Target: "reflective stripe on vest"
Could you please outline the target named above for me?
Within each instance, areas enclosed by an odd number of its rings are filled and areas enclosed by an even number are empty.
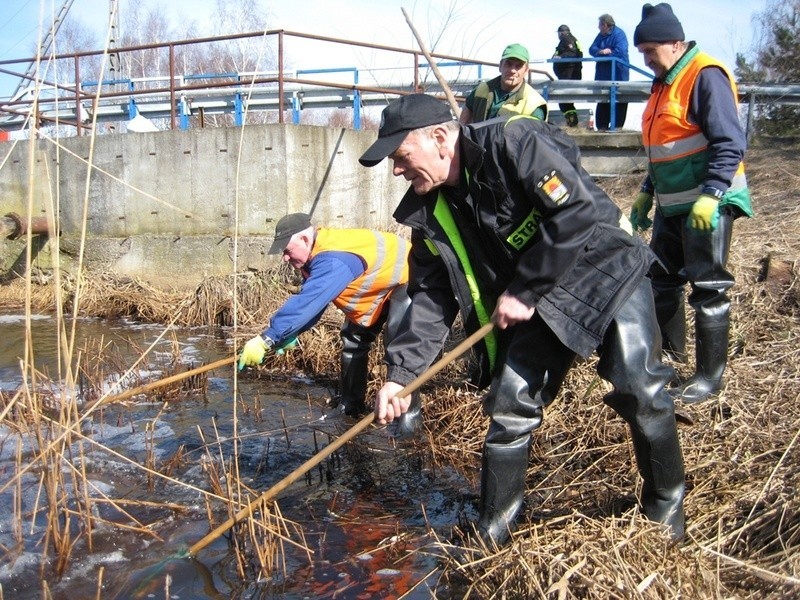
[[[699,126],[689,121],[688,115],[695,83],[702,69],[708,67],[718,67],[724,71],[730,83],[734,98],[738,97],[735,81],[724,65],[695,47],[683,57],[666,82],[657,82],[646,106],[642,119],[642,134],[644,147],[648,158],[650,176],[655,188],[655,196],[661,210],[668,216],[687,212],[700,193],[706,178],[708,163],[708,142]],[[728,190],[720,204],[735,204],[748,214],[752,213],[744,168],[741,162]]]
[[[349,320],[363,326],[372,326],[382,313],[384,304],[397,286],[407,284],[408,280],[408,255],[411,247],[408,241],[394,234],[362,229],[333,229],[321,228],[317,230],[312,255],[327,251],[350,252],[360,257],[365,264],[365,272],[351,282],[339,296],[333,300],[334,305],[343,311]]]
[[[457,227],[453,218],[451,210],[440,191],[433,213],[436,219],[443,229],[448,238],[453,249],[456,254],[464,272],[480,327],[490,322],[491,316],[484,305],[477,279],[474,274],[469,257]],[[493,330],[483,339],[487,350],[490,370],[494,371],[497,353],[497,340]],[[433,244],[426,240],[426,244],[430,247]]]
[[[547,101],[526,82],[520,88],[509,96],[501,106],[495,116],[520,115],[532,115],[537,108],[542,108],[545,115],[544,120],[546,120],[548,112]],[[500,89],[496,92],[492,92],[488,82],[481,82],[476,89],[474,97],[475,101],[473,108],[473,122],[486,120],[493,102],[495,93],[501,93]]]

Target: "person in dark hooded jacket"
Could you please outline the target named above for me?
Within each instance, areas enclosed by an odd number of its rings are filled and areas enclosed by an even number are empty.
[[[559,25],[557,32],[559,41],[553,56],[553,71],[559,80],[580,80],[582,76],[582,63],[576,59],[583,58],[583,53],[577,40],[567,25]],[[578,123],[578,115],[574,103],[559,103],[559,107],[569,127],[576,127]]]

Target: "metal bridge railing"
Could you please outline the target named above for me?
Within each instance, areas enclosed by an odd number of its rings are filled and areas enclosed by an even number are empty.
[[[37,77],[13,70],[15,66],[29,67],[32,58],[0,61],[0,72],[19,77],[31,84],[13,98],[0,102],[0,130],[16,130],[29,125],[32,113],[40,124],[58,123],[73,126],[78,136],[92,122],[127,121],[138,115],[167,121],[172,129],[191,127],[193,117],[202,128],[206,115],[232,114],[235,125],[242,125],[247,111],[277,111],[277,121],[299,123],[302,111],[311,108],[347,108],[353,110],[353,128],[361,129],[363,112],[367,107],[386,104],[391,97],[412,92],[444,93],[420,51],[282,30],[275,30],[143,45],[113,49],[121,63],[141,52],[155,51],[167,54],[166,74],[141,78],[89,79],[81,75],[103,56],[103,50],[51,56],[37,72],[45,74]],[[530,83],[551,102],[612,102],[612,112],[617,102],[644,102],[649,95],[650,81],[629,81],[555,80],[549,71],[536,67],[537,62],[552,63],[553,59],[532,62]],[[191,62],[181,71],[180,51],[194,45],[209,47],[235,40],[248,40],[268,44],[277,54],[277,68],[261,71],[208,73],[191,71]],[[287,48],[292,45],[306,43],[343,45],[369,49],[375,54],[378,67],[292,70],[286,67]],[[457,97],[463,98],[479,81],[496,73],[496,63],[434,53],[433,57]],[[800,85],[739,84],[741,100],[749,105],[748,122],[752,121],[753,108],[760,102],[800,103]],[[615,70],[618,58],[588,58],[560,60],[611,61]],[[648,73],[632,65],[627,65],[634,71],[649,77]],[[47,72],[62,75],[58,80],[48,79]]]

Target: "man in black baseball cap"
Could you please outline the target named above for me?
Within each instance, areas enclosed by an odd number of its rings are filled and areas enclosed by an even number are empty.
[[[490,388],[483,403],[490,420],[483,448],[479,535],[486,541],[504,544],[523,505],[532,432],[541,424],[545,407],[553,401],[577,355],[586,357],[598,351],[597,373],[614,386],[602,400],[628,422],[642,482],[641,502],[645,516],[666,526],[675,541],[684,537],[684,471],[672,400],[663,388],[674,372],[660,362],[660,344],[651,288],[645,274],[655,259],[644,243],[621,226],[629,221],[581,166],[579,150],[572,139],[561,130],[542,121],[521,115],[464,126],[451,120],[446,105],[428,96],[414,95],[393,102],[386,108],[378,140],[360,159],[368,167],[388,156],[395,176],[402,176],[411,186],[392,216],[411,229],[408,290],[412,301],[403,321],[402,331],[386,348],[387,380],[376,395],[375,421],[386,423],[402,417],[413,404],[397,394],[435,361],[459,312],[468,334],[493,321],[498,328],[476,344],[476,385]]]
[[[269,254],[282,254],[282,260],[302,273],[303,284],[299,292],[291,296],[270,318],[269,326],[246,342],[239,357],[239,369],[259,366],[269,352],[293,347],[298,335],[314,325],[331,302],[343,312],[340,391],[338,406],[346,415],[357,416],[368,411],[365,401],[369,377],[369,355],[371,347],[383,330],[386,344],[397,334],[410,301],[406,291],[408,276],[407,258],[409,247],[407,240],[395,234],[364,229],[337,229],[313,226],[310,214],[292,213],[278,219]],[[422,407],[419,395],[415,394],[412,409],[397,423],[394,432],[397,437],[411,437],[422,426]]]
[[[413,130],[455,120],[448,106],[434,97],[422,94],[413,94],[401,97],[391,103],[383,110],[379,131],[378,138],[359,160],[362,165],[368,167],[375,166],[399,147],[409,132]]]
[[[276,225],[274,239],[272,244],[268,251],[269,255],[279,254],[283,253],[291,238],[296,234],[304,230],[312,227],[310,216],[305,213],[292,213],[280,218]]]

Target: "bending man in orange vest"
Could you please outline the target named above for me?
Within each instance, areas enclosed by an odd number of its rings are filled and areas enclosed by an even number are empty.
[[[341,229],[315,228],[306,213],[294,213],[285,216],[278,221],[270,254],[282,253],[282,259],[301,272],[304,281],[299,293],[289,298],[270,320],[269,327],[246,343],[239,358],[239,369],[260,364],[269,350],[281,347],[317,322],[330,302],[343,311],[345,319],[341,332],[342,340],[340,406],[345,414],[355,416],[368,412],[365,403],[368,374],[368,356],[370,348],[385,324],[387,344],[395,336],[410,301],[407,292],[409,243],[397,235],[365,229]],[[411,435],[421,422],[421,407],[417,397],[414,413],[396,429],[399,436]]]

